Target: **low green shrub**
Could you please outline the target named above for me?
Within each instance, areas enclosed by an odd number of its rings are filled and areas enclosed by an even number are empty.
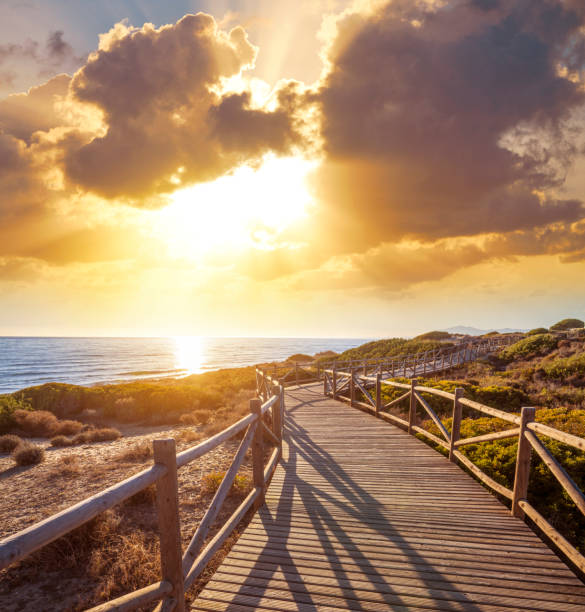
[[[414,340],[434,340],[438,341],[443,340],[448,340],[451,336],[450,332],[442,331],[432,331],[421,334],[415,337]]]
[[[211,495],[215,493],[221,484],[225,475],[225,472],[211,472],[203,476],[202,481],[202,491],[204,494]],[[243,494],[248,493],[251,489],[251,480],[248,476],[237,474],[230,489],[230,494]]]
[[[20,400],[10,395],[0,395],[0,434],[8,433],[17,426],[14,417],[14,413],[18,410],[32,410],[31,406],[26,402]]]
[[[294,354],[289,357],[288,357],[286,361],[293,362],[305,363],[313,361],[313,357],[305,354],[299,353],[298,354]]]
[[[568,318],[560,321],[551,326],[550,329],[552,331],[563,331],[576,328],[581,328],[585,327],[585,323],[581,320],[574,318]]]
[[[519,359],[525,359],[548,353],[557,348],[557,340],[552,334],[536,334],[538,335],[529,336],[520,340],[504,349],[499,353],[499,357],[503,360],[509,362]]]
[[[562,380],[572,376],[585,376],[585,353],[581,352],[566,358],[557,358],[549,362],[542,365],[542,371],[546,377],[554,379]]]
[[[528,331],[526,335],[529,336],[544,334],[548,333],[547,329],[543,327],[539,327]]]

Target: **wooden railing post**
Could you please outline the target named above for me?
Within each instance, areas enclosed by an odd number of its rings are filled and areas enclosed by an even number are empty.
[[[459,402],[459,400],[463,395],[464,389],[459,387],[455,389],[453,407],[452,424],[449,454],[449,461],[456,463],[456,458],[454,454],[455,448],[454,444],[460,439],[460,429],[462,417],[462,406]]]
[[[265,492],[264,469],[264,464],[263,431],[261,425],[261,401],[258,399],[250,399],[250,412],[258,416],[256,423],[256,429],[252,443],[252,454],[253,482],[255,487],[260,488],[261,492],[255,502],[254,506],[255,510],[264,504]]]
[[[326,396],[327,396],[328,392],[328,382],[326,374],[324,370],[323,381],[323,395]]]
[[[157,481],[156,490],[156,495],[160,540],[160,554],[162,574],[162,580],[167,581],[173,585],[172,598],[176,603],[174,608],[175,612],[185,612],[184,583],[182,565],[182,554],[178,498],[178,491],[176,449],[176,444],[174,438],[153,440],[154,463],[163,465],[168,469],[164,477]]]
[[[334,363],[332,371],[332,396],[334,400],[337,399],[337,378],[336,363]]]
[[[350,368],[350,379],[349,383],[350,399],[350,405],[354,407],[355,399],[355,379],[354,381],[355,374],[354,367]]]
[[[520,518],[524,518],[525,512],[519,507],[519,501],[526,499],[527,495],[530,472],[531,453],[532,449],[530,443],[526,438],[524,434],[528,423],[534,421],[535,411],[535,407],[523,407],[521,411],[521,419],[514,484],[511,512],[513,516]]]
[[[415,388],[417,381],[415,378],[411,379],[410,400],[409,412],[408,433],[412,435],[412,427],[417,424],[416,419],[416,405]]]
[[[272,409],[272,428],[273,432],[279,441],[279,457],[283,456],[282,455],[282,412],[280,404],[282,396],[280,391],[280,387],[275,384],[272,388],[272,394],[277,396],[278,400],[273,404]]]
[[[376,405],[375,408],[375,414],[378,418],[381,407],[381,374],[377,373],[376,377],[375,400]]]

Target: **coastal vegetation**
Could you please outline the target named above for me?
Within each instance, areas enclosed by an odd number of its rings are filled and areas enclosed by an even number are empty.
[[[80,433],[84,423],[92,423],[105,426],[111,423],[146,423],[154,425],[173,424],[202,424],[214,421],[218,426],[226,422],[226,415],[239,401],[241,392],[249,392],[255,388],[254,367],[245,367],[198,374],[178,379],[159,379],[88,387],[61,383],[50,383],[21,390],[11,394],[0,395],[0,434],[20,430],[27,436],[52,437],[61,435],[68,436]]]

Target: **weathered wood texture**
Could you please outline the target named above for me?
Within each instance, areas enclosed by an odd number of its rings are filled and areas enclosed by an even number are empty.
[[[511,516],[508,509],[456,465],[404,431],[348,405],[322,396],[321,384],[286,391],[286,432],[282,463],[276,470],[262,507],[195,602],[194,610],[409,610],[413,609],[483,611],[489,609],[585,611],[585,584],[520,520]]]

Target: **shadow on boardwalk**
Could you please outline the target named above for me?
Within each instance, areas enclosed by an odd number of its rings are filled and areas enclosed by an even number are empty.
[[[283,460],[268,491],[266,502],[194,605],[197,610],[317,610],[348,609],[353,610],[422,609],[470,611],[512,609],[537,610],[585,610],[585,587],[522,522],[512,518],[506,508],[462,471],[416,439],[391,426],[322,395],[321,385],[287,389],[286,398],[286,441]]]

